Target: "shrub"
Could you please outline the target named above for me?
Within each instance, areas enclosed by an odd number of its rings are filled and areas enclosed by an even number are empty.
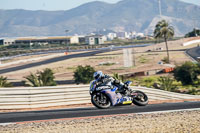
[[[150,77],[144,77],[143,79],[139,79],[139,85],[149,87],[153,87],[154,85],[154,83],[156,83],[158,79],[156,78],[158,77],[152,77],[154,76]]]
[[[194,27],[193,31],[190,32],[185,35],[185,37],[195,37],[200,35],[200,30],[199,29],[195,29]]]
[[[125,79],[124,75],[119,75],[118,73],[114,73],[113,76],[113,78],[119,80],[123,82],[125,81]]]
[[[7,77],[0,76],[0,87],[12,87],[12,84],[8,82],[7,81]]]
[[[42,86],[55,86],[56,84],[57,83],[53,80],[55,79],[54,74],[52,70],[48,68],[46,68],[43,72],[39,72],[39,79],[42,83]]]
[[[149,61],[143,56],[142,55],[139,59],[139,62],[142,63],[147,63]]]
[[[162,60],[163,62],[167,64],[168,62],[169,64],[169,60],[168,57],[164,57]]]
[[[165,77],[163,76],[158,79],[158,80],[160,83],[160,88],[167,91],[174,91],[176,89],[176,85],[173,84],[174,81],[175,80],[169,77]]]
[[[195,88],[191,88],[190,90],[189,88],[188,94],[196,95],[200,95],[200,89]]]
[[[74,72],[74,77],[75,81],[77,84],[81,83],[86,84],[90,82],[92,79],[93,81],[93,73],[95,72],[94,68],[88,65],[84,67],[82,66],[78,66]]]
[[[33,85],[31,86],[37,87],[41,86],[41,84],[37,75],[32,73],[31,74],[25,77],[25,79],[26,79]]]
[[[48,68],[47,67],[44,71],[40,72],[38,72],[35,74],[32,73],[26,77],[25,77],[32,85],[32,86],[36,87],[43,86],[55,86],[56,84],[57,83],[53,80],[55,79],[54,74],[52,70]]]
[[[193,62],[185,62],[183,65],[179,66],[176,67],[173,73],[174,73],[174,76],[177,81],[181,81],[183,85],[187,85],[194,84],[196,82],[198,82],[198,77],[200,74],[200,65],[192,63]]]

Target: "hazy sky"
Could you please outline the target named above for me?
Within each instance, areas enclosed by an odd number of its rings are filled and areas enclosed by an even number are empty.
[[[0,9],[19,9],[36,10],[67,10],[78,6],[85,3],[93,1],[97,1],[95,0],[0,0]],[[195,4],[200,5],[200,0],[180,0],[182,1],[189,2]],[[115,3],[121,0],[100,0],[98,1],[103,1],[109,3]]]

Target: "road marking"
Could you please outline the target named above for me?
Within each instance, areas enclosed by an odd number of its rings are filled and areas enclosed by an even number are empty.
[[[132,113],[122,114],[106,115],[93,116],[85,117],[81,117],[69,118],[53,119],[40,120],[30,121],[17,122],[13,124],[19,124],[34,123],[47,122],[52,121],[56,121],[71,120],[78,120],[89,119],[104,118],[110,117],[121,116],[135,115],[140,114],[149,114],[164,113],[176,112],[187,111],[196,111],[200,110],[200,108],[194,108],[190,109],[184,109],[176,110],[160,111],[145,112],[139,113]]]
[[[4,126],[16,124],[17,123],[0,123],[0,126]]]
[[[160,111],[144,112],[140,113],[134,113],[137,114],[150,114],[163,113],[170,113],[175,112],[188,111],[196,111],[200,110],[200,108],[194,108],[190,109],[186,109],[174,110]]]

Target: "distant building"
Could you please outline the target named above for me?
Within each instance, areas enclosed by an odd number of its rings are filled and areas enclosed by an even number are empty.
[[[115,33],[108,33],[107,38],[108,40],[112,40],[116,38],[117,36],[117,34]]]
[[[0,45],[4,45],[4,39],[0,39]]]
[[[85,36],[79,36],[78,38],[79,40],[80,45],[81,44],[85,44],[86,43],[85,39],[86,40]]]
[[[19,38],[15,40],[15,43],[18,44],[35,44],[33,43],[42,44],[68,44],[79,43],[79,39],[78,36],[74,36],[68,37],[63,36],[61,37],[37,37],[23,38]]]
[[[137,33],[137,37],[141,37],[141,38],[146,36],[143,34],[145,33]]]
[[[123,39],[128,39],[129,37],[129,36],[128,32],[118,32],[117,35],[118,38]]]
[[[137,35],[138,34],[134,31],[132,32],[130,32],[130,39],[135,39]]]
[[[92,35],[90,36],[86,36],[85,39],[86,44],[92,45],[105,44],[103,43],[108,40],[107,39],[105,36],[101,35]]]
[[[37,44],[41,45],[52,44],[87,44],[91,45],[98,44],[104,44],[105,41],[107,41],[107,37],[102,35],[95,35],[85,36],[81,36],[75,35],[77,36],[64,36],[46,37],[24,37],[12,39],[4,38],[0,39],[0,45],[14,45],[25,44],[30,45]]]
[[[10,45],[15,44],[15,40],[17,39],[4,38],[6,39],[1,39],[0,41],[0,45]]]

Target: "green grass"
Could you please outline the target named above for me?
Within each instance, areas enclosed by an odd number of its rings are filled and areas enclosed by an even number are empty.
[[[103,59],[114,59],[116,57],[107,56],[103,56],[105,57],[95,57],[89,58],[89,60],[96,59],[94,60]]]
[[[143,55],[142,54],[139,58],[139,62],[142,63],[147,63],[149,60]]]
[[[159,85],[160,84],[158,78],[159,80],[160,76],[149,76],[147,77],[138,77],[126,79],[127,80],[132,81],[134,86],[142,86],[151,88],[155,88],[155,83]],[[189,94],[194,95],[200,95],[200,86],[199,84],[195,85],[191,85],[183,86],[181,82],[179,82],[174,79],[173,83],[172,83],[175,88],[175,89],[170,90],[174,92]],[[173,80],[173,77],[172,78]]]
[[[117,64],[115,63],[110,62],[106,62],[98,65],[103,66],[111,66]]]

